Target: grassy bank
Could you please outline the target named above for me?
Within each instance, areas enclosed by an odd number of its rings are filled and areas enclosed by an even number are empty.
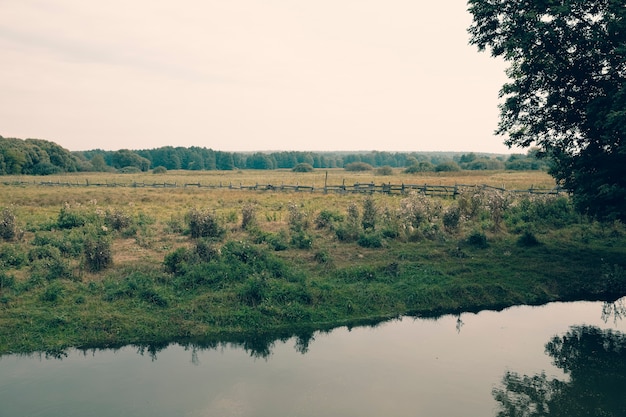
[[[0,185],[0,207],[3,211],[0,244],[0,352],[58,351],[68,347],[115,346],[125,344],[163,343],[171,340],[224,337],[278,330],[326,328],[342,324],[409,314],[426,315],[586,298],[610,298],[626,294],[626,231],[620,223],[601,224],[574,213],[566,197],[535,196],[476,190],[453,199],[437,199],[415,194],[399,196],[335,195],[224,190],[57,187]],[[487,184],[507,188],[551,187],[548,175],[492,172],[477,177],[395,178],[391,181]],[[230,178],[262,183],[309,181],[317,177],[278,172],[255,179],[256,172],[237,172]],[[181,181],[213,181],[205,177],[182,178],[185,174],[170,173]],[[381,178],[361,176],[351,180],[380,182]],[[125,181],[142,181],[126,175]],[[91,177],[92,183],[108,179]]]

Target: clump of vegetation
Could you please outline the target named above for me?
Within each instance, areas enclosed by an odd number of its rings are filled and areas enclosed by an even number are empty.
[[[307,163],[299,163],[293,167],[292,170],[294,172],[313,172],[314,170],[313,166],[311,164]]]
[[[531,247],[540,245],[540,243],[536,236],[529,230],[525,230],[522,235],[518,238],[517,243],[520,246],[527,247]]]
[[[127,213],[118,209],[111,211],[107,211],[105,214],[105,224],[112,229],[118,231],[128,228],[132,222],[132,217]]]
[[[288,206],[289,215],[288,222],[290,229],[295,232],[300,232],[306,230],[309,226],[308,213],[301,208],[298,204],[294,203],[290,203]]]
[[[186,217],[190,232],[192,238],[200,238],[204,237],[211,238],[221,238],[226,233],[225,229],[221,226],[215,213],[208,210],[201,211],[197,209],[193,209],[188,212]]]
[[[0,222],[0,237],[5,240],[10,240],[16,237],[17,231],[17,226],[16,217],[13,211],[9,208],[4,208],[1,215]]]
[[[153,174],[163,174],[167,173],[167,168],[166,168],[163,166],[156,166],[152,171]]]
[[[375,230],[376,226],[376,222],[378,215],[378,211],[374,200],[370,195],[363,200],[363,212],[361,220],[361,223],[364,230]]]
[[[389,166],[384,166],[376,169],[375,174],[381,176],[388,176],[393,175],[393,169]]]
[[[253,226],[257,225],[257,219],[256,215],[257,209],[256,205],[251,203],[245,204],[242,208],[242,229],[248,229]]]
[[[93,272],[101,271],[111,266],[113,261],[110,238],[95,233],[85,238],[83,251],[84,255],[85,264],[88,269]]]
[[[486,235],[482,232],[478,231],[474,231],[467,237],[466,241],[469,245],[477,248],[484,249],[488,247],[488,243]]]
[[[425,161],[421,161],[415,163],[404,170],[404,173],[412,174],[413,173],[431,172],[435,170],[435,164],[434,166],[431,162]]]
[[[347,171],[357,172],[364,171],[370,171],[374,169],[373,166],[367,163],[363,162],[353,162],[345,165],[344,168]]]

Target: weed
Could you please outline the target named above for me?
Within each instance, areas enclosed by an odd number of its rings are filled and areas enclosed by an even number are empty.
[[[113,261],[112,256],[111,243],[110,239],[105,236],[99,235],[92,235],[86,237],[84,242],[83,251],[85,263],[88,269],[93,272],[98,272],[112,265]]]
[[[225,230],[219,223],[217,217],[214,213],[207,210],[201,211],[194,209],[187,214],[187,220],[191,235],[192,238],[199,238],[203,237],[214,238],[221,238],[225,234]]]
[[[4,208],[2,211],[0,221],[0,237],[5,240],[10,240],[16,237],[17,231],[17,226],[16,217],[13,211],[9,208]]]
[[[376,225],[376,221],[378,213],[373,197],[369,196],[364,199],[363,204],[363,213],[361,221],[361,224],[364,230],[374,230]]]
[[[257,224],[256,213],[258,208],[253,204],[245,204],[242,208],[242,229],[248,229],[253,226]]]

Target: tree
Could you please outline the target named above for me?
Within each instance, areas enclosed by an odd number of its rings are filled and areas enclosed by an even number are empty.
[[[542,154],[552,160],[550,172],[561,185],[572,193],[574,202],[579,210],[601,218],[626,220],[626,151],[624,144],[626,133],[626,8],[623,0],[552,0],[530,1],[508,0],[469,0],[469,10],[473,16],[473,23],[469,30],[472,43],[481,51],[489,48],[493,56],[503,58],[511,64],[507,72],[510,81],[502,87],[500,94],[503,100],[497,134],[509,135],[505,142],[508,146],[538,146]]]

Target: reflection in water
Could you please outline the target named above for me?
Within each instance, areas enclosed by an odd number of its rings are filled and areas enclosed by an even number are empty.
[[[587,416],[626,416],[626,335],[609,329],[604,330],[591,326],[574,326],[563,336],[556,336],[546,344],[545,351],[553,360],[554,365],[563,370],[569,377],[569,381],[550,379],[543,373],[532,376],[521,376],[514,372],[506,372],[501,387],[493,391],[494,398],[500,403],[499,417],[549,417],[566,416],[570,417]]]
[[[626,306],[624,303],[626,298],[622,298],[614,302],[604,302],[602,310],[602,319],[606,324],[612,317],[614,324],[621,320],[626,316]]]

